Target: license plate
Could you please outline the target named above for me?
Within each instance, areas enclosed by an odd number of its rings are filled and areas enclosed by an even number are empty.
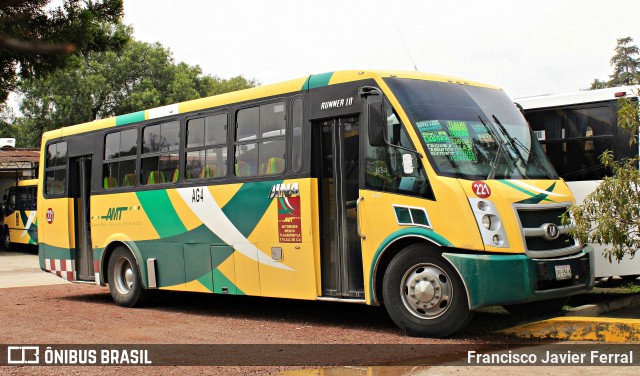
[[[564,280],[571,279],[572,276],[571,267],[570,265],[557,265],[556,264],[555,269],[556,280]]]

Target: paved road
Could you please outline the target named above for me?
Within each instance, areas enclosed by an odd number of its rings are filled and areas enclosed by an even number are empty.
[[[24,250],[8,252],[0,248],[0,288],[61,284],[70,283],[53,275],[40,270],[37,252]]]

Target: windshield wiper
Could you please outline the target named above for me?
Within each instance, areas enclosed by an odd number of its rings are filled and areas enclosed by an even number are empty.
[[[527,160],[523,157],[518,148],[518,146],[522,148],[538,165],[542,171],[546,174],[548,178],[553,179],[555,178],[552,175],[542,163],[535,154],[532,153],[530,149],[525,146],[519,139],[511,137],[508,133],[505,128],[500,121],[495,115],[491,115],[503,134],[507,139],[518,157],[523,164],[523,168],[526,169],[527,164]],[[522,174],[526,176],[524,172]]]
[[[487,177],[487,180],[494,179],[495,174],[500,159],[502,155],[503,151],[506,147],[506,143],[502,137],[497,137],[493,126],[484,121],[482,117],[479,114],[478,118],[483,125],[488,130],[499,145],[498,150],[496,156],[491,165],[491,169]],[[515,166],[511,165],[512,162],[510,158],[506,158],[511,169],[517,169]]]

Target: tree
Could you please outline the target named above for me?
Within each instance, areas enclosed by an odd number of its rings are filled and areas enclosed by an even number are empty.
[[[595,78],[590,87],[590,90],[612,87],[628,85],[640,84],[640,58],[635,57],[639,54],[638,46],[631,44],[633,41],[632,37],[617,38],[617,45],[615,49],[615,55],[611,58],[610,62],[614,69],[609,81],[602,81]]]
[[[16,129],[12,126],[14,115],[12,109],[5,103],[0,103],[0,137],[5,138],[16,138]]]
[[[19,146],[38,146],[43,132],[61,127],[113,116],[135,112],[150,108],[255,86],[258,81],[245,79],[241,76],[225,79],[204,74],[199,66],[190,66],[184,63],[175,64],[171,52],[158,44],[151,44],[130,40],[118,54],[112,51],[90,53],[83,56],[75,56],[70,59],[66,67],[55,71],[45,77],[35,79],[23,80],[20,86],[20,110],[24,116],[15,120],[19,135],[18,140]],[[129,29],[124,32],[129,35],[133,32]]]
[[[635,45],[631,45],[633,39],[629,37],[617,39],[616,54],[611,58],[610,63],[614,67],[614,71],[609,82],[611,87],[617,86],[639,84],[640,82],[640,61],[636,57],[639,53],[638,47]]]
[[[9,93],[15,89],[18,79],[38,78],[66,64],[71,56],[95,51],[118,50],[126,41],[127,35],[117,32],[115,25],[119,23],[123,13],[123,0],[0,0],[0,102],[5,102]]]

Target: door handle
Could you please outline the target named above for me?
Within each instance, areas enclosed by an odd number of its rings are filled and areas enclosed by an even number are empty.
[[[361,230],[360,217],[360,211],[361,213],[360,206],[361,202],[364,201],[364,196],[359,196],[356,202],[356,208],[357,214],[356,212],[357,229],[358,235],[362,240],[366,239],[366,236],[362,234]]]

